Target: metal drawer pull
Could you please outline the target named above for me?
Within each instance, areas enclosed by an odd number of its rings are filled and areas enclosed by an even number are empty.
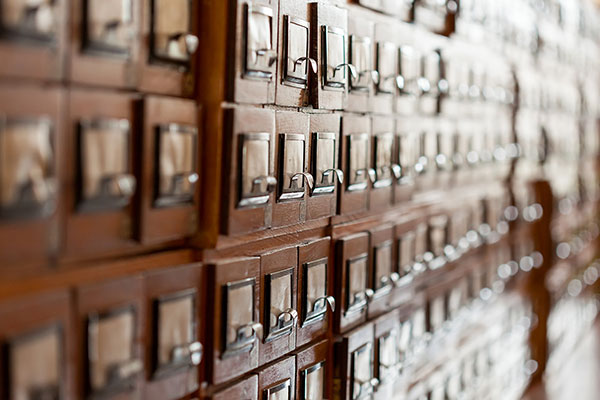
[[[310,57],[301,57],[294,61],[294,65],[293,72],[296,72],[298,66],[303,64],[308,61],[308,64],[314,73],[317,73],[318,65],[316,60]]]
[[[303,178],[310,189],[311,190],[313,190],[314,186],[314,180],[313,176],[309,173],[305,172],[298,172],[291,177],[289,189],[297,189],[299,188],[298,184],[298,180]]]
[[[330,181],[329,177],[333,174],[335,174],[335,176],[340,184],[343,183],[344,179],[344,174],[342,170],[334,168],[330,169],[328,169],[323,172],[322,177],[321,183],[325,183],[327,180],[328,184]]]
[[[358,74],[357,70],[355,66],[349,63],[342,63],[344,64],[340,64],[334,68],[332,77],[333,79],[336,75],[337,71],[341,70],[344,67],[348,67],[348,68],[353,79],[357,79],[358,78]]]

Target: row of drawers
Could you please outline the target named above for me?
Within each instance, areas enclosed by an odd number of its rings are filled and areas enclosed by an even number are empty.
[[[382,116],[372,117],[350,114],[308,114],[238,107],[225,110],[227,164],[225,174],[230,179],[226,184],[228,220],[224,233],[233,234],[271,227],[283,226],[336,214],[346,215],[386,209],[393,204],[409,199],[414,191],[424,191],[449,187],[454,184],[473,182],[480,176],[503,178],[507,175],[511,159],[518,155],[518,147],[511,142],[510,131],[497,127],[482,135],[480,131],[493,127],[477,124],[458,126],[449,121],[423,120],[396,120]]]
[[[201,138],[198,130],[199,110],[194,101],[151,96],[146,97],[91,90],[65,90],[49,87],[3,85],[0,94],[2,121],[0,128],[2,223],[0,230],[4,242],[12,244],[3,247],[3,260],[22,264],[33,259],[38,260],[59,252],[77,257],[145,244],[154,244],[177,239],[196,232],[199,195],[200,158],[199,153]],[[64,215],[64,228],[56,227],[56,214]]]
[[[440,99],[446,97],[461,101],[498,104],[499,109],[514,103],[514,83],[510,71],[504,64],[479,61],[470,65],[460,57],[441,57],[446,40],[433,34],[355,6],[348,6],[348,10],[324,3],[293,2],[287,1],[274,2],[239,2],[234,21],[236,36],[245,39],[236,42],[234,73],[231,80],[228,100],[240,103],[272,104],[299,107],[310,105],[319,109],[343,109],[362,112],[396,113],[410,115],[414,113],[435,114],[440,110]]]
[[[5,301],[0,307],[0,334],[8,350],[5,367],[11,381],[5,385],[13,390],[46,394],[74,390],[79,394],[105,394],[135,390],[146,398],[178,398],[197,389],[198,376],[197,366],[204,360],[207,382],[219,385],[273,361],[322,337],[330,327],[329,310],[333,311],[333,330],[344,332],[397,306],[411,302],[410,280],[428,270],[439,269],[442,255],[436,256],[430,251],[420,254],[421,241],[407,225],[399,225],[395,235],[391,228],[384,227],[338,240],[333,257],[330,238],[309,241],[257,255],[178,267],[164,268],[135,276],[97,283],[81,283],[73,290],[48,293],[17,300]],[[497,278],[507,279],[518,271],[502,272],[497,266],[507,264],[512,256],[507,241],[490,245],[488,262],[493,268],[475,263],[470,285],[445,286],[432,289],[431,300],[422,312],[421,328],[415,329],[412,335],[417,336],[427,331],[434,333],[442,323],[456,314],[468,298],[479,296],[480,288],[489,287]],[[33,352],[42,369],[38,374],[28,374],[28,362]],[[435,228],[428,228],[425,241],[436,241],[438,234]],[[156,262],[150,256],[136,261],[151,268]],[[66,386],[69,379],[74,379],[76,387]]]
[[[0,26],[3,36],[0,42],[0,56],[4,61],[0,69],[0,76],[11,78],[31,78],[45,80],[67,80],[72,83],[122,88],[137,88],[145,92],[184,96],[193,95],[195,85],[193,76],[194,56],[199,46],[196,16],[198,12],[197,2],[189,0],[166,1],[162,0],[114,0],[40,1],[33,5],[24,0],[9,1],[5,0],[0,5],[3,10]]]

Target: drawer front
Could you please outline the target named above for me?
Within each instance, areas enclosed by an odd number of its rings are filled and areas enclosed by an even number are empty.
[[[209,381],[215,384],[219,384],[239,376],[257,367],[259,358],[259,353],[263,335],[263,326],[260,322],[260,307],[259,303],[261,290],[260,267],[260,259],[256,257],[221,260],[207,266],[208,288],[215,303],[208,308],[212,329],[212,343],[206,343],[207,349],[207,362],[211,363]]]
[[[336,286],[336,300],[340,303],[340,307],[336,309],[336,329],[343,331],[363,321],[366,316],[367,307],[369,300],[373,293],[369,286],[369,238],[368,233],[361,233],[338,240],[336,244],[336,281],[341,283]]]
[[[69,317],[71,297],[67,291],[53,291],[12,300],[0,302],[0,341],[4,355],[1,362],[3,370],[3,394],[8,399],[51,398],[64,398],[71,395],[71,388],[66,379],[73,371],[64,361],[72,353],[72,328]],[[23,318],[24,313],[30,317]]]
[[[138,278],[127,278],[78,288],[77,294],[78,318],[82,327],[81,335],[83,357],[82,380],[84,394],[94,396],[104,396],[116,393],[128,395],[136,395],[139,389],[139,385],[144,367],[142,351],[143,328],[141,323],[143,319],[142,294],[142,280]]]
[[[275,112],[268,110],[241,107],[233,109],[227,109],[224,114],[226,125],[231,129],[227,141],[230,154],[227,171],[229,178],[227,182],[229,186],[228,195],[228,215],[224,233],[231,234],[248,232],[263,229],[271,225],[271,215],[277,184],[277,179],[275,175]]]

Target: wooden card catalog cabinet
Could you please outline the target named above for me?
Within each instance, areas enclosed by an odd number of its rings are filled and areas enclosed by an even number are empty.
[[[277,51],[278,24],[277,19],[278,12],[277,7],[277,2],[273,0],[255,1],[238,0],[235,15],[235,34],[237,39],[235,43],[235,73],[231,76],[233,88],[229,92],[233,94],[233,101],[245,103],[272,104],[275,100],[275,76],[278,56]]]
[[[311,58],[320,61],[316,79],[310,79],[311,91],[311,103],[315,108],[324,109],[333,109],[338,110],[343,109],[346,103],[346,96],[347,86],[351,78],[357,78],[356,68],[350,64],[347,55],[348,38],[347,31],[347,11],[334,5],[319,3],[310,3],[311,23]]]
[[[138,178],[133,175],[134,128],[133,123],[133,100],[130,96],[113,93],[82,91],[71,91],[69,129],[67,139],[68,169],[64,172],[68,182],[73,182],[73,186],[68,187],[69,200],[64,210],[67,214],[67,227],[66,250],[68,256],[81,256],[94,252],[113,250],[121,250],[136,244],[133,240],[133,207],[132,200],[137,189]]]
[[[375,68],[374,49],[373,36],[374,38],[374,23],[371,19],[369,14],[365,13],[363,9],[357,8],[349,10],[348,21],[349,43],[348,45],[349,51],[348,55],[350,64],[354,66],[356,70],[356,77],[350,77],[348,92],[348,101],[344,110],[360,112],[368,112],[370,108],[370,98],[374,92],[375,86],[379,80],[379,75]]]
[[[334,345],[334,359],[341,363],[334,371],[334,387],[339,389],[338,398],[346,400],[371,399],[379,381],[374,376],[374,343],[373,326],[370,322],[361,327],[341,337]]]
[[[141,0],[81,0],[72,2],[71,13],[71,22],[72,38],[70,64],[71,81],[79,83],[116,87],[133,88],[136,84],[139,40],[138,40]]]
[[[400,353],[398,346],[401,332],[400,321],[400,317],[398,311],[393,311],[383,315],[374,322],[374,341],[375,345],[374,356],[374,375],[378,382],[375,393],[374,398],[383,400],[393,398],[395,387],[395,383],[399,376],[401,365]]]
[[[306,349],[296,353],[297,387],[296,399],[301,400],[322,400],[330,398],[329,393],[330,389],[328,380],[329,372],[327,366],[327,361],[329,358],[329,343],[326,339],[311,346]]]
[[[3,0],[0,4],[1,13],[0,18],[0,57],[3,61],[0,67],[0,76],[57,80],[63,77],[64,71],[63,53],[65,47],[66,21],[66,7],[69,2],[61,1],[46,0],[31,2],[24,0]]]
[[[95,396],[110,396],[118,393],[136,396],[139,390],[143,367],[141,347],[141,339],[143,335],[141,327],[142,297],[142,283],[140,278],[128,278],[77,288],[78,311],[78,322],[81,327],[81,339],[84,365],[79,369],[84,375],[78,380],[84,384],[82,397]]]
[[[306,210],[306,220],[332,216],[336,213],[337,199],[335,193],[336,187],[344,182],[344,174],[338,165],[338,158],[340,146],[340,116],[333,114],[312,114],[310,118],[309,170],[314,179],[314,186],[307,199]]]
[[[330,248],[330,237],[307,242],[298,247],[298,303],[299,324],[297,330],[297,336],[296,347],[300,347],[325,333],[329,325],[330,317],[336,309],[336,300],[331,294],[333,267],[329,256]]]
[[[200,268],[197,264],[148,273],[144,276],[145,286],[145,300],[149,311],[150,331],[147,335],[149,345],[145,347],[146,360],[150,361],[149,375],[144,390],[144,398],[153,399],[178,399],[196,390],[198,386],[198,369],[203,357],[203,346],[199,340],[199,311],[203,309],[199,301],[198,289],[201,285],[200,276]]]
[[[368,302],[373,295],[373,290],[368,287],[369,283],[368,273],[369,269],[369,237],[367,233],[359,233],[339,240],[336,244],[336,282],[340,282],[335,287],[335,298],[340,300],[341,304],[335,311],[336,321],[335,328],[337,332],[344,332],[361,323],[366,319]]]
[[[260,259],[256,257],[221,260],[206,267],[207,273],[208,298],[213,299],[213,303],[206,306],[207,316],[206,321],[213,321],[211,325],[212,333],[207,337],[212,337],[212,343],[205,343],[207,357],[206,362],[211,364],[207,378],[211,383],[218,384],[228,381],[257,367],[258,363],[260,343],[263,337],[263,326],[259,323],[260,265]]]
[[[380,314],[388,309],[389,296],[396,283],[399,279],[399,275],[395,271],[393,240],[393,227],[390,225],[383,225],[369,231],[370,241],[370,269],[369,286],[373,293],[369,303],[368,312],[369,318]]]
[[[296,391],[296,365],[294,356],[290,356],[282,359],[274,364],[259,371],[258,375],[259,379],[259,391],[260,399],[265,400],[294,400]]]
[[[0,167],[0,240],[0,260],[5,267],[14,263],[21,268],[24,263],[41,261],[57,250],[58,240],[54,217],[58,202],[56,150],[61,136],[61,122],[59,117],[62,98],[62,92],[52,88],[44,88],[18,87],[2,85],[0,89]]]
[[[278,139],[276,144],[277,164],[277,180],[278,184],[277,195],[277,200],[273,206],[272,226],[275,227],[295,224],[304,220],[306,204],[305,200],[309,192],[314,189],[315,181],[313,176],[307,169],[308,151],[308,140],[309,116],[301,113],[283,112],[276,112],[276,129],[278,133]]]
[[[274,174],[274,143],[275,117],[273,111],[250,108],[225,109],[224,117],[231,128],[230,137],[230,161],[227,173],[229,189],[228,193],[229,199],[228,215],[224,233],[233,234],[254,231],[271,226],[271,213],[274,195],[277,185],[277,180]]]
[[[370,122],[369,117],[349,115],[344,115],[342,121],[342,130],[341,163],[344,169],[345,183],[345,189],[339,193],[339,204],[338,213],[343,214],[355,213],[362,211],[366,211],[368,204],[368,198],[369,182],[373,182],[376,177],[375,170],[370,167],[371,161],[370,143],[371,139],[370,134]]]
[[[70,367],[64,361],[70,357],[72,340],[69,321],[69,294],[65,290],[21,299],[6,301],[0,304],[0,343],[3,349],[3,357],[0,363],[3,372],[2,398],[19,400],[34,399],[61,399],[72,395],[66,380]],[[31,318],[22,318],[23,314],[31,315]]]
[[[289,247],[261,255],[261,323],[264,328],[264,337],[259,356],[259,365],[263,365],[295,349],[296,343],[296,331],[299,319],[296,294],[298,253],[296,247]]]
[[[393,186],[396,181],[401,178],[401,168],[395,161],[394,147],[395,141],[395,120],[391,118],[377,117],[372,118],[372,160],[371,164],[375,172],[375,177],[370,192],[369,208],[375,210],[384,209],[390,206],[393,201],[394,190]]]
[[[142,173],[139,188],[141,193],[140,220],[140,235],[142,243],[151,243],[182,238],[194,234],[198,226],[197,216],[199,181],[199,157],[198,110],[194,102],[186,100],[179,100],[156,97],[146,97],[143,103],[143,117],[144,128],[142,140],[143,153],[142,158]]]
[[[279,13],[282,17],[279,20],[279,66],[277,70],[277,86],[275,102],[278,105],[299,107],[306,106],[309,100],[308,91],[308,84],[309,76],[317,74],[318,66],[317,60],[311,57],[310,51],[311,35],[308,4],[307,0],[299,1],[283,1],[279,3]]]
[[[138,87],[143,91],[180,96],[193,96],[195,82],[192,68],[194,64],[194,56],[199,46],[199,39],[196,33],[196,26],[195,15],[197,15],[196,2],[189,0],[148,0],[143,2],[141,38],[141,54],[140,58],[143,62],[141,68],[140,81]]]
[[[396,104],[395,108],[397,113],[404,115],[411,115],[417,111],[418,100],[422,90],[426,86],[422,86],[424,82],[420,80],[421,72],[421,54],[413,45],[407,44],[402,44],[398,49],[398,70],[399,76],[397,79],[399,93],[396,100]]]

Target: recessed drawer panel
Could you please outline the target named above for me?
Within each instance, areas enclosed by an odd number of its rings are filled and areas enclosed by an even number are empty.
[[[52,121],[44,117],[18,118],[6,117],[0,119],[0,217],[10,219],[18,219],[47,216],[53,212],[56,206],[56,183],[54,163],[54,152],[53,137],[55,133]]]
[[[79,150],[80,168],[78,200],[80,210],[87,211],[109,210],[126,206],[135,192],[136,180],[131,172],[130,147],[130,136],[131,128],[129,120],[106,118],[93,120],[81,120],[79,126]]]
[[[314,132],[311,146],[313,153],[313,162],[311,168],[315,179],[313,195],[324,193],[330,193],[335,190],[336,180],[341,183],[344,178],[344,174],[340,169],[336,168],[337,164],[337,134],[333,132]]]
[[[8,391],[11,399],[60,399],[62,391],[61,378],[63,367],[63,356],[64,345],[62,341],[60,326],[54,325],[17,337],[7,345],[7,358],[9,370]]]
[[[83,0],[83,45],[85,50],[117,55],[126,56],[130,55],[133,38],[135,32],[134,19],[133,15],[135,11],[133,0]]]
[[[308,21],[286,15],[284,18],[284,38],[285,43],[284,52],[284,72],[283,79],[288,83],[302,87],[306,87],[307,84],[309,71],[316,72],[318,66],[316,61],[309,56],[309,38],[310,25]]]
[[[271,161],[271,135],[268,133],[246,133],[241,136],[240,165],[239,173],[240,179],[239,202],[239,207],[265,204],[269,200],[269,193],[275,189],[276,179],[269,174],[272,170]]]

